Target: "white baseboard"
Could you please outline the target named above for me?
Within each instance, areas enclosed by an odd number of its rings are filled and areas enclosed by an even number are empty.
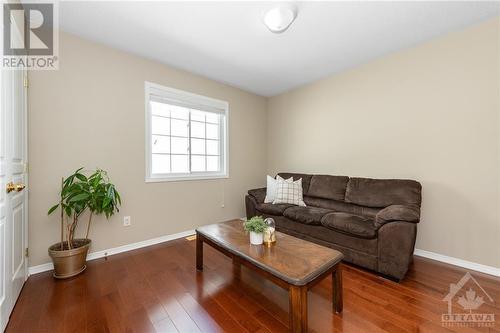
[[[189,230],[182,232],[178,233],[159,237],[147,240],[125,245],[104,250],[94,252],[87,254],[87,260],[93,260],[116,254],[133,250],[161,243],[168,241],[185,237],[195,234],[195,230]],[[31,275],[51,270],[53,269],[53,263],[46,263],[41,265],[33,266],[29,267],[29,275]]]
[[[38,265],[29,267],[28,271],[28,275],[30,276],[35,274],[51,270],[53,269],[53,264],[51,263],[46,263],[44,264]]]
[[[414,249],[414,255],[415,255],[427,258],[446,263],[468,269],[488,274],[495,276],[500,277],[500,268],[485,265],[468,261],[461,259],[440,254],[432,252],[419,249]]]
[[[133,250],[161,243],[168,241],[185,237],[195,234],[195,230],[190,230],[182,232],[159,237],[147,240],[125,245],[104,250],[88,253],[87,260],[93,260],[116,254]],[[414,254],[415,255],[427,258],[446,263],[468,269],[500,277],[500,268],[485,265],[472,262],[457,258],[419,249],[415,249]],[[29,267],[29,275],[35,274],[51,270],[53,269],[53,264],[49,262],[44,264]],[[247,218],[242,218],[240,219],[244,220]]]

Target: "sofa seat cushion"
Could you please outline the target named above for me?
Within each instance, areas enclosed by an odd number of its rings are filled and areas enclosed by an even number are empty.
[[[311,206],[316,207],[323,208],[331,210],[335,212],[342,212],[363,216],[370,218],[375,219],[376,215],[381,209],[379,208],[373,208],[369,207],[361,206],[340,201],[319,198],[313,197],[304,196],[304,201],[307,206]]]
[[[261,212],[262,213],[272,215],[279,215],[279,216],[283,215],[283,212],[288,208],[289,208],[294,206],[290,204],[281,204],[263,203],[259,203],[261,204],[257,204],[257,210]]]
[[[365,253],[372,257],[376,257],[378,254],[378,238],[368,239],[359,237],[325,227],[322,225],[309,225],[297,222],[283,216],[270,216],[274,219],[278,231],[288,233],[296,237],[311,241],[319,240],[321,245],[330,244],[338,247],[337,249],[344,253],[344,249],[351,249],[357,252]]]
[[[328,228],[354,236],[368,239],[375,238],[377,234],[377,229],[372,219],[366,217],[340,212],[333,212],[325,215],[321,221],[321,224],[327,228]]]
[[[295,221],[306,224],[315,225],[321,225],[321,220],[326,214],[334,212],[331,210],[315,207],[308,207],[294,206],[289,208],[284,211],[283,215]]]

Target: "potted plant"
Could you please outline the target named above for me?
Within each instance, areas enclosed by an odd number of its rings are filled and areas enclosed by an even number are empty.
[[[93,215],[104,214],[108,218],[119,211],[118,207],[121,203],[121,198],[115,187],[109,180],[106,171],[98,169],[93,172],[88,176],[85,175],[82,167],[65,179],[62,178],[60,198],[59,203],[49,209],[48,214],[52,214],[56,209],[60,208],[60,233],[61,241],[49,247],[48,251],[54,265],[54,277],[59,278],[66,278],[74,276],[84,271],[86,267],[86,261],[87,253],[92,241],[88,238]],[[84,212],[88,212],[88,218],[85,238],[75,238],[76,233],[80,218]]]
[[[263,242],[263,233],[267,227],[267,226],[264,220],[261,216],[255,216],[248,220],[244,223],[244,228],[245,230],[250,232],[250,243],[254,245],[261,245]]]

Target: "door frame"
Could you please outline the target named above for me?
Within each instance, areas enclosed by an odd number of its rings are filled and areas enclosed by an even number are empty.
[[[24,177],[26,188],[25,187],[24,212],[24,220],[25,252],[25,274],[24,281],[27,281],[29,274],[29,208],[29,170],[28,141],[29,137],[28,132],[28,96],[29,80],[28,71],[24,69],[23,72],[23,88],[24,92],[23,105],[23,112],[24,122],[23,126],[24,134],[24,143],[23,147],[24,155]]]

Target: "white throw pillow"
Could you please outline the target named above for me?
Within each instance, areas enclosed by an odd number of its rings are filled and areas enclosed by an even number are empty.
[[[277,174],[276,179],[275,179],[268,175],[267,177],[267,181],[266,196],[264,202],[265,203],[273,203],[276,198],[277,189],[278,181],[285,181],[284,179],[278,175]],[[293,178],[291,176],[290,178],[286,180],[288,182],[292,182]]]
[[[291,204],[305,207],[306,205],[303,200],[302,178],[298,179],[300,180],[290,182],[286,181],[279,181],[278,179],[276,198],[273,202],[273,204]]]

